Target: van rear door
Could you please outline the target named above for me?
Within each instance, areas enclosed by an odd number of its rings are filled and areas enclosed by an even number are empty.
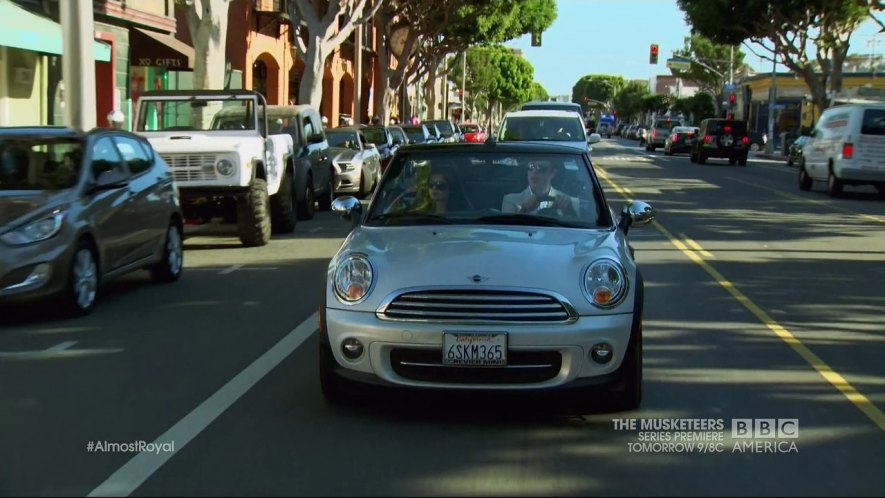
[[[865,170],[878,171],[885,171],[885,108],[868,108],[862,110],[860,133],[854,148],[855,167]]]

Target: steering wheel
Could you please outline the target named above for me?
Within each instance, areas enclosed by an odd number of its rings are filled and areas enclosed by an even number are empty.
[[[556,207],[556,197],[547,195],[539,200],[539,208],[535,214],[543,216],[562,217],[571,214],[577,215],[577,213],[573,213],[573,209],[569,201],[569,208],[565,210]]]

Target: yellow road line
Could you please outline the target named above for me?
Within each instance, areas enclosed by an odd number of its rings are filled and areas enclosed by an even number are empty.
[[[702,255],[713,260],[715,256],[706,250],[695,241],[683,233],[680,233],[679,236],[693,249]]]
[[[661,233],[679,250],[708,273],[714,280],[757,318],[762,323],[786,344],[790,347],[831,385],[842,394],[885,433],[885,414],[874,404],[849,383],[846,379],[836,372],[789,331],[774,320],[761,308],[754,303],[733,284],[714,268],[698,255],[698,251],[690,249],[656,220],[651,224]],[[606,173],[599,175],[617,192],[630,201],[629,197],[625,195],[625,190],[612,181]]]
[[[834,204],[816,199],[812,199],[798,195],[785,192],[778,189],[761,185],[736,178],[730,177],[726,179],[770,191],[788,199],[803,201],[819,205],[848,214],[856,216],[880,223],[885,223],[885,218],[875,216],[857,212]]]

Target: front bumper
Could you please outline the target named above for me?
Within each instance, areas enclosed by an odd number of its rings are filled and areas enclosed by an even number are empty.
[[[24,246],[8,246],[0,242],[0,303],[30,301],[57,294],[65,289],[74,251],[74,247],[66,242],[70,239],[63,230],[48,240]]]
[[[360,192],[360,181],[362,170],[362,166],[356,166],[351,169],[336,174],[336,183],[335,194],[344,193],[356,193]]]
[[[460,325],[380,320],[372,313],[338,309],[326,309],[323,334],[328,342],[341,376],[360,383],[413,388],[434,388],[462,390],[555,390],[582,385],[608,384],[614,378],[628,350],[634,314],[583,316],[572,324],[520,324]],[[442,359],[443,331],[507,332],[509,367],[455,367],[429,364],[421,361],[408,362],[410,366],[404,367],[403,356]],[[557,358],[547,370],[549,374],[542,377],[521,374],[519,357],[526,358],[536,357]],[[348,338],[357,338],[364,346],[364,354],[356,360],[346,359],[341,352],[341,343]],[[589,358],[591,347],[601,342],[610,344],[614,353],[609,363],[601,364]],[[477,378],[469,379],[471,371],[476,372]],[[483,383],[484,378],[493,379]]]

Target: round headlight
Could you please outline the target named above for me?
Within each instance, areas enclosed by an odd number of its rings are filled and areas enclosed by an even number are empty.
[[[601,259],[592,263],[584,273],[584,287],[585,295],[592,304],[602,308],[611,308],[620,303],[626,295],[628,285],[625,272],[619,263],[609,259]]]
[[[216,164],[216,171],[221,175],[226,177],[233,175],[235,171],[235,167],[233,163],[229,160],[225,159],[220,159]]]
[[[334,278],[334,288],[336,296],[344,303],[349,304],[355,304],[363,300],[367,295],[372,283],[373,273],[371,265],[365,257],[360,255],[350,255],[342,260],[335,271]]]

